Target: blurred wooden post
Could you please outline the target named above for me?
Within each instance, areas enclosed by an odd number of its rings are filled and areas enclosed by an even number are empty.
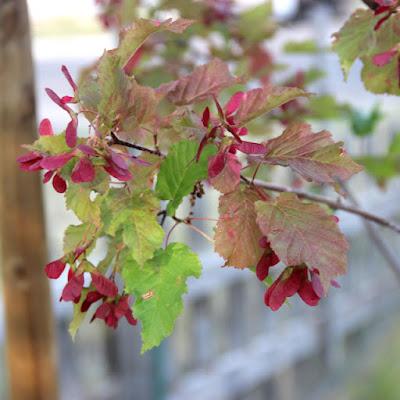
[[[2,267],[6,323],[6,351],[10,400],[50,400],[57,399],[57,384],[55,354],[55,345],[48,283],[43,272],[46,256],[45,235],[43,219],[41,187],[39,174],[19,171],[15,158],[22,153],[21,144],[30,143],[35,139],[36,134],[34,84],[29,22],[26,0],[0,0],[0,239],[1,243],[0,268]]]

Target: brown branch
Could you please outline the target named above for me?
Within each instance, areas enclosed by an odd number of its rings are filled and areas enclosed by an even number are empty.
[[[375,10],[377,9],[378,5],[374,0],[360,0],[366,5],[367,5],[370,9]]]
[[[145,152],[159,156],[163,156],[163,154],[158,150],[154,150],[138,145],[122,140],[117,137],[114,132],[111,132],[111,136],[112,140],[108,143],[111,145],[119,145]]]
[[[375,244],[378,250],[386,261],[388,265],[400,283],[400,264],[397,258],[391,249],[387,245],[382,237],[372,224],[365,220],[363,220],[366,229],[371,241]],[[340,184],[342,189],[347,195],[350,200],[354,205],[358,206],[359,204],[356,198],[346,186],[342,181]]]
[[[280,185],[273,183],[255,180],[253,184],[257,187],[276,192],[281,192],[294,193],[300,198],[328,205],[331,209],[340,210],[357,215],[365,219],[390,229],[400,234],[400,227],[392,222],[354,206],[343,204],[342,201],[334,200],[327,197],[302,191],[286,186]],[[241,178],[247,185],[252,185],[251,181],[242,175]]]

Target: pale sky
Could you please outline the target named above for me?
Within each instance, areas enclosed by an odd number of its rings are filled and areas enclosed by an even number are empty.
[[[70,0],[66,1],[58,0],[28,0],[31,18],[35,21],[39,21],[43,19],[47,19],[62,16],[74,16],[78,17],[95,15],[96,11],[95,0]]]

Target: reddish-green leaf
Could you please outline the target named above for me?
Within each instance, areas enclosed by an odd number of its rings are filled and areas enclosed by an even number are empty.
[[[260,199],[259,194],[254,190],[242,187],[238,187],[235,191],[221,196],[219,202],[219,211],[220,217],[216,227],[215,242],[215,249],[225,260],[227,265],[239,268],[245,268],[255,266],[265,250],[260,247],[259,242],[263,236],[256,222],[256,213],[254,203]]]
[[[242,166],[240,161],[235,154],[228,152],[222,152],[210,158],[209,162],[208,171],[209,180],[213,187],[222,193],[228,193],[234,191],[240,183],[240,174]]]
[[[279,137],[269,140],[266,144],[267,152],[263,159],[265,163],[277,165],[288,166],[308,180],[318,183],[337,183],[337,180],[346,180],[356,173],[361,171],[362,167],[355,163],[345,152],[342,147],[344,143],[340,142],[335,143],[332,139],[331,134],[327,131],[322,131],[318,133],[312,133],[310,125],[302,123],[297,123],[288,127]]]
[[[147,39],[151,35],[157,32],[168,31],[175,33],[183,33],[194,21],[186,19],[178,19],[174,21],[171,19],[161,22],[144,19],[138,19],[131,27],[122,31],[120,35],[120,41],[117,53],[121,61],[120,66],[123,67]]]
[[[311,95],[301,89],[293,87],[277,87],[270,85],[264,87],[251,90],[246,92],[240,104],[240,106],[235,116],[235,122],[239,125],[244,125],[250,121],[296,98],[303,96],[307,96]]]
[[[174,104],[179,106],[192,104],[196,102],[202,101],[212,96],[216,96],[222,90],[235,84],[238,80],[230,74],[227,64],[218,59],[214,59],[209,63],[196,68],[191,74],[187,75],[176,81],[160,87],[160,91],[168,94],[168,99]]]
[[[256,202],[255,206],[257,213],[257,222],[262,232],[268,239],[272,248],[282,261],[288,266],[306,265],[311,269],[315,268],[319,271],[322,284],[326,293],[330,285],[331,280],[346,273],[348,244],[333,217],[326,212],[321,206],[314,204],[308,204],[300,201],[296,195],[288,193],[283,193],[276,200],[271,202],[261,201]]]

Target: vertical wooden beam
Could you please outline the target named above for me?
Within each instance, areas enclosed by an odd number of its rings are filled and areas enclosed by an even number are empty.
[[[43,271],[46,256],[45,235],[43,219],[41,186],[38,173],[21,172],[16,165],[16,157],[22,153],[21,144],[32,142],[36,136],[34,84],[29,22],[26,0],[0,0],[0,239],[1,243],[0,266],[2,270],[6,321],[6,352],[10,400],[52,400],[57,398],[57,385],[55,355],[55,345],[48,283]]]

